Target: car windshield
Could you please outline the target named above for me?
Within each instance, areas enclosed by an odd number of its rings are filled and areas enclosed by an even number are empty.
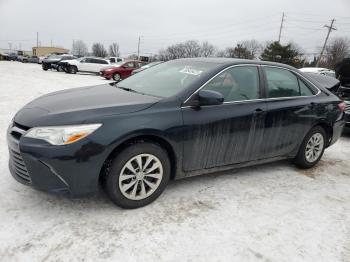
[[[185,89],[194,81],[206,72],[216,67],[218,65],[214,63],[209,63],[186,60],[175,60],[157,65],[132,76],[118,83],[117,86],[145,94],[161,97],[169,97],[174,95]]]
[[[146,69],[154,66],[161,63],[162,62],[157,62],[159,61],[155,62],[152,62],[142,66],[141,68]]]
[[[54,55],[51,55],[47,58],[54,59],[60,59],[61,57],[61,56],[53,54]]]

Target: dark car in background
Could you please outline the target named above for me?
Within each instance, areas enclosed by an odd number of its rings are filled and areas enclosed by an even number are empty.
[[[18,55],[17,57],[17,61],[24,63],[28,62],[28,57],[23,55]]]
[[[140,68],[133,70],[131,74],[133,75],[142,71],[149,68],[157,65],[163,63],[163,61],[154,61],[156,62],[152,62],[142,66]]]
[[[39,57],[36,56],[32,56],[28,58],[27,61],[29,63],[39,63]]]
[[[335,95],[294,68],[281,64],[250,60],[197,58],[173,60],[145,70],[116,84],[76,88],[45,95],[31,102],[18,111],[8,129],[7,138],[10,153],[9,166],[12,175],[17,181],[41,190],[78,196],[96,192],[100,182],[114,203],[125,208],[136,208],[149,204],[161,194],[170,180],[284,159],[292,159],[299,168],[310,168],[319,162],[325,149],[337,141],[343,129],[345,104]]]
[[[9,53],[8,55],[8,59],[11,61],[17,61],[18,55],[15,53]]]
[[[338,92],[338,93],[342,99],[343,98],[346,104],[345,117],[347,131],[350,131],[350,58],[345,58],[340,62],[335,65],[335,69],[336,75],[340,82],[340,86]]]
[[[113,65],[105,67],[100,70],[100,75],[105,78],[109,80],[110,79],[112,79],[116,81],[119,81],[128,77],[132,74],[133,70],[140,68],[143,64],[143,62],[135,60],[129,60],[131,61],[121,62],[117,63]]]
[[[69,60],[76,59],[76,57],[75,56],[66,54],[62,55],[57,55],[53,54],[55,55],[51,55],[44,59],[43,58],[42,65],[42,69],[46,71],[50,69],[55,69],[62,72],[64,70],[60,67],[59,67],[58,63],[63,60]]]

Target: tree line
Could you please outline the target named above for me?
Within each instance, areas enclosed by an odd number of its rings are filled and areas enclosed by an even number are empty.
[[[182,58],[205,57],[222,57],[248,59],[258,59],[266,61],[278,62],[290,65],[298,68],[310,66],[315,66],[319,58],[319,66],[334,69],[336,63],[350,56],[350,40],[345,37],[338,37],[332,39],[326,47],[324,55],[321,59],[315,55],[312,61],[308,61],[305,53],[301,47],[291,42],[290,43],[282,44],[276,41],[272,42],[262,43],[256,40],[247,40],[241,41],[234,45],[221,50],[206,40],[202,42],[195,40],[189,40],[171,45],[161,50],[156,54],[151,57],[151,61],[156,60],[165,61]],[[120,56],[119,44],[115,42],[109,45],[107,50],[102,43],[93,43],[91,50],[91,55],[99,57],[114,56]],[[89,54],[87,46],[81,39],[73,42],[72,53],[79,56],[84,56]],[[129,57],[134,59],[138,57],[134,54]]]

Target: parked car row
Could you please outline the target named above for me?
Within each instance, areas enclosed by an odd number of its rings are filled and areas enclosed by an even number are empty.
[[[2,56],[3,60],[12,61],[18,61],[24,63],[36,63],[41,64],[42,61],[45,57],[32,56],[18,55],[15,53],[11,53],[7,54],[2,54]]]
[[[139,72],[163,62],[159,61],[147,64],[141,61],[135,60],[124,60],[123,58],[117,57],[102,58],[94,57],[84,57],[78,58],[72,55],[65,54],[67,55],[54,55],[50,56],[43,60],[42,65],[42,69],[46,71],[50,69],[54,69],[60,72],[64,72],[72,74],[75,74],[79,72],[84,72],[97,74],[105,78],[105,79],[119,81]]]

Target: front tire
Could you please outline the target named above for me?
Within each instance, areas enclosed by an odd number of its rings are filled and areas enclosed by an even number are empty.
[[[76,74],[78,70],[76,66],[70,66],[69,69],[69,73],[74,74]]]
[[[121,78],[120,74],[116,73],[114,74],[113,75],[113,80],[118,81],[122,80],[121,79]]]
[[[42,63],[42,68],[45,72],[46,71],[49,69],[47,65],[43,64]]]
[[[60,64],[57,68],[58,73],[59,72],[63,72],[64,70],[62,66]]]
[[[326,146],[327,136],[325,130],[319,126],[314,126],[305,137],[300,147],[297,155],[294,161],[296,165],[300,168],[305,169],[310,168],[317,164],[321,158],[324,152]]]
[[[105,189],[111,200],[120,207],[129,209],[138,208],[149,204],[159,197],[167,185],[170,178],[170,163],[167,152],[163,148],[156,144],[145,142],[131,145],[118,154],[113,161],[109,172],[105,180]]]

